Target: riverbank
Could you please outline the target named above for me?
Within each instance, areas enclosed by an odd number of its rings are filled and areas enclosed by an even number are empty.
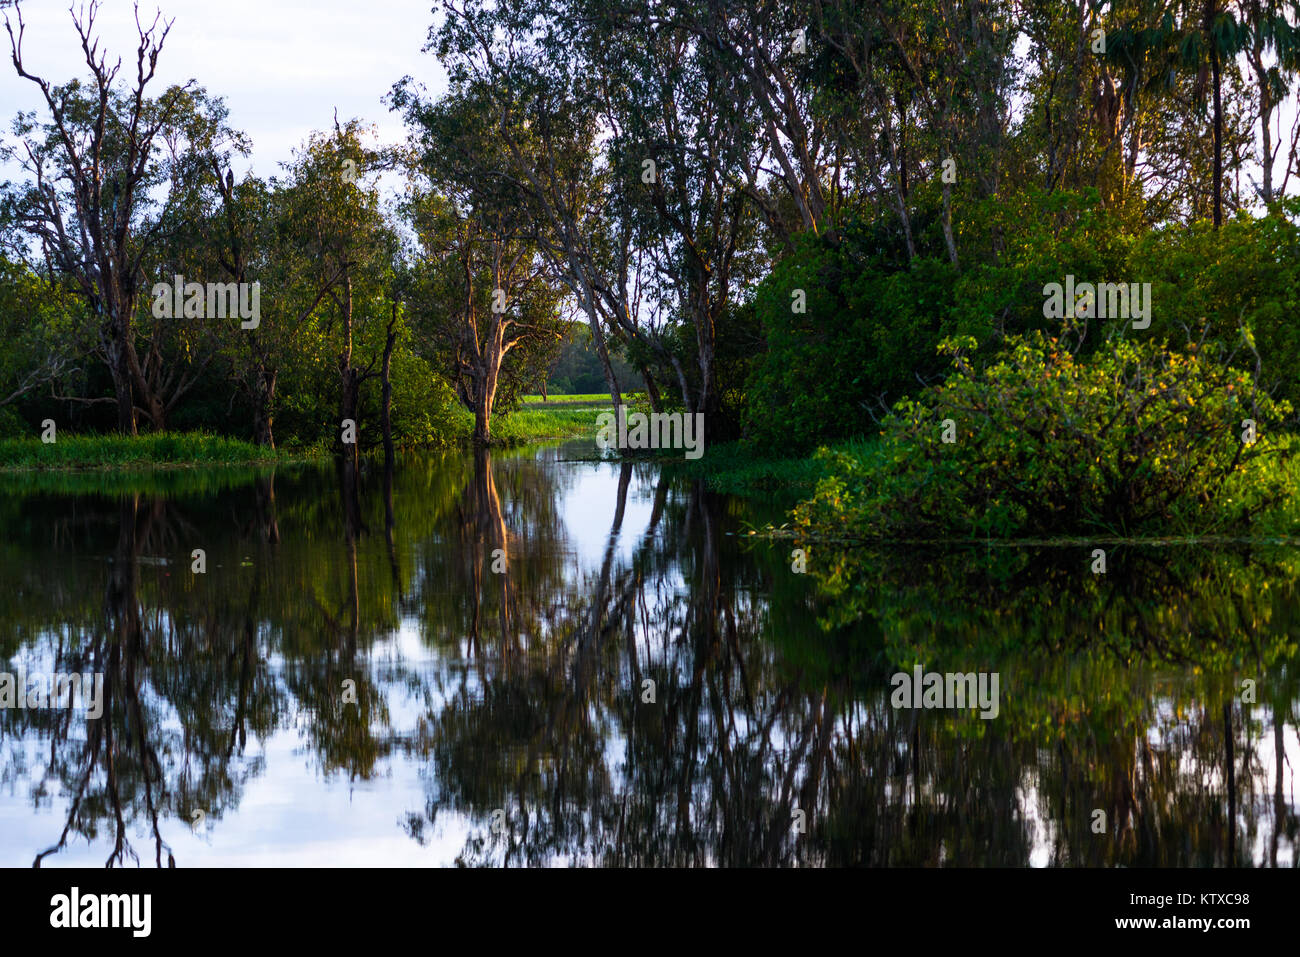
[[[48,444],[37,438],[0,439],[0,471],[147,468],[177,468],[222,465],[274,465],[306,460],[312,457],[312,452],[273,450],[237,439],[197,432],[149,434],[130,436],[108,435],[63,435]]]
[[[131,437],[112,434],[63,434],[47,444],[36,437],[0,439],[0,473],[58,471],[134,469],[173,469],[218,466],[274,466],[327,459],[333,451],[323,446],[269,448],[239,439],[200,432],[171,433],[147,433]],[[596,416],[609,404],[596,401],[559,407],[525,408],[492,420],[492,444],[500,447],[596,434]],[[456,431],[446,445],[469,444],[474,422],[468,411],[456,417]]]

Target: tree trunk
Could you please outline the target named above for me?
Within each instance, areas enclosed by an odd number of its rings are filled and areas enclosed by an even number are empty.
[[[356,425],[359,394],[359,382],[356,370],[349,368],[343,371],[342,382],[342,395],[340,409],[340,420],[350,420]],[[358,448],[359,444],[359,429],[354,429],[354,441],[350,443],[342,443],[340,431],[340,442],[344,457],[355,465],[359,460]]]
[[[151,427],[153,432],[166,432],[166,408],[155,392],[151,391],[145,395],[145,403]]]
[[[1212,32],[1209,32],[1213,89],[1213,128],[1214,151],[1213,178],[1213,224],[1216,229],[1220,227],[1222,222],[1222,128],[1221,77],[1218,46]],[[1213,25],[1212,16],[1208,28]],[[1212,2],[1211,13],[1214,6]]]
[[[490,439],[490,422],[492,401],[486,389],[478,396],[474,411],[475,417],[475,426],[473,441],[476,447],[486,447]]]
[[[949,256],[953,266],[959,268],[958,257],[952,223],[951,183],[943,183],[942,190],[942,229]]]
[[[352,366],[353,339],[352,328],[353,297],[351,280],[349,275],[344,281],[344,294],[341,306],[344,334],[344,344],[338,360],[341,380],[340,420],[350,420],[356,425],[359,385],[357,372]],[[351,462],[354,469],[359,461],[357,435],[352,443],[344,443],[340,432],[339,446],[345,459]]]
[[[277,376],[276,369],[259,373],[259,382],[254,424],[256,444],[275,450],[273,435],[273,407]]]
[[[662,398],[658,386],[654,381],[647,366],[643,364],[638,370],[641,374],[645,383],[647,396],[652,412],[662,412]]]
[[[149,420],[154,432],[163,432],[166,427],[166,407],[162,399],[148,381],[136,352],[132,325],[136,304],[134,296],[120,291],[117,297],[118,320],[115,326],[117,335],[120,359],[124,364],[130,386]]]
[[[884,112],[884,132],[886,144],[890,154],[890,160],[893,167],[892,178],[897,209],[903,229],[908,253],[909,263],[916,258],[916,250],[907,203],[905,172],[902,168],[894,143],[891,117],[887,108]]]
[[[1255,76],[1259,94],[1259,110],[1261,123],[1262,153],[1262,200],[1267,205],[1273,202],[1273,182],[1272,169],[1274,152],[1271,133],[1271,116],[1274,106],[1271,93],[1271,84],[1259,48],[1254,47],[1250,49],[1248,58]]]
[[[589,306],[587,310],[589,324],[594,344],[609,391],[613,405],[613,412],[618,422],[623,404],[623,399],[608,354],[608,349],[604,333],[595,310]]]
[[[396,319],[396,305],[393,306],[394,318],[388,327],[382,361],[381,381],[382,385],[382,427],[386,472],[392,472],[394,458],[391,418],[391,404],[392,390],[390,374],[391,370],[391,359],[396,337],[396,333],[393,327]]]
[[[138,434],[130,376],[122,346],[119,341],[111,347],[115,354],[110,364],[110,371],[117,401],[118,421],[118,430],[122,435],[134,436]]]

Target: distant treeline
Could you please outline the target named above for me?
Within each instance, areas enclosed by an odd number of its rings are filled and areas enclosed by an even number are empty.
[[[562,343],[559,354],[549,372],[545,387],[548,394],[591,394],[607,392],[607,385],[598,353],[593,343],[591,331],[585,324],[575,323]],[[630,365],[617,355],[610,356],[616,381],[622,391],[628,393],[644,391],[644,378]]]

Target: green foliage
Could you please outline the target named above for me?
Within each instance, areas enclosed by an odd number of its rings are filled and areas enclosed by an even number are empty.
[[[8,406],[2,406],[0,410],[0,439],[15,438],[30,434],[30,429],[13,408]]]
[[[1295,320],[1300,311],[1300,201],[1298,197],[1279,204],[1270,215],[1259,219],[1240,217],[1229,220],[1217,231],[1205,222],[1150,232],[1134,245],[1128,272],[1134,281],[1152,282],[1152,323],[1146,334],[1191,342],[1205,335],[1234,355],[1234,364],[1252,371],[1259,367],[1264,388],[1296,404],[1300,397],[1300,327]]]
[[[917,256],[908,263],[888,247],[882,222],[854,222],[836,239],[804,235],[757,289],[756,306],[767,349],[754,363],[744,415],[746,436],[768,451],[798,451],[864,434],[875,415],[887,413],[894,403],[944,374],[944,363],[935,356],[939,341],[950,336],[974,336],[988,354],[1000,348],[1004,337],[1050,327],[1043,315],[1043,285],[1072,273],[1081,276],[1123,276],[1131,240],[1117,218],[1098,207],[1095,192],[1070,193],[1027,190],[971,206],[962,232],[1002,247],[996,257],[957,269],[947,260]],[[795,313],[792,294],[799,289],[806,295],[806,313]]]
[[[829,442],[861,428],[862,405],[874,391],[876,369],[864,334],[871,318],[857,315],[849,308],[846,285],[863,270],[854,268],[844,247],[834,247],[821,239],[804,234],[796,244],[796,252],[776,264],[758,288],[754,305],[765,335],[767,350],[750,380],[744,432],[764,449],[796,452],[820,440]],[[803,294],[805,312],[795,312],[795,296]]]
[[[827,474],[824,459],[806,457],[771,459],[755,451],[752,446],[737,441],[709,446],[704,456],[695,461],[667,462],[666,466],[691,477],[702,478],[707,486],[714,491],[737,495],[778,494],[782,496],[807,495],[815,491],[818,481]]]
[[[1275,402],[1257,390],[1250,376],[1198,351],[1179,353],[1160,345],[1112,339],[1092,357],[1079,360],[1054,339],[1040,333],[1011,340],[1008,351],[979,372],[964,353],[973,341],[946,341],[945,350],[954,353],[953,371],[945,383],[899,404],[884,426],[881,442],[864,455],[829,454],[831,474],[796,515],[804,530],[872,537],[949,535],[998,536],[1105,530],[1127,535],[1146,531],[1195,530],[1201,532],[1239,528],[1283,498],[1289,484],[1285,472],[1266,463],[1289,449],[1276,430],[1291,406],[1284,400]],[[1243,443],[1243,419],[1254,419],[1257,441]]]

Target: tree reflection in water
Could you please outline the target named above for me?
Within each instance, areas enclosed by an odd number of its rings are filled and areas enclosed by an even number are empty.
[[[452,834],[461,864],[742,865],[1295,865],[1296,859],[1297,564],[1294,550],[1271,546],[1114,548],[1108,576],[1085,575],[1084,547],[920,551],[811,548],[807,576],[790,571],[789,544],[736,534],[779,513],[762,504],[720,496],[647,463],[570,462],[564,449],[408,458],[392,470],[343,463],[335,470],[298,469],[97,496],[81,489],[28,489],[4,497],[0,650],[14,667],[105,673],[105,716],[94,722],[71,710],[0,711],[0,774],[39,811],[63,810],[48,844],[27,851],[37,864],[81,841],[105,847],[109,865],[140,861],[143,834],[155,866],[173,862],[175,836],[200,809],[217,835],[254,779],[267,774],[266,740],[295,733],[320,772],[293,778],[304,807],[336,776],[377,787],[398,768],[421,769],[425,804],[400,811],[406,833],[431,849]],[[999,717],[890,707],[890,675],[918,664],[935,671],[998,671],[1003,689]],[[205,548],[208,573],[190,573],[189,553]],[[1095,811],[1105,812],[1106,832],[1094,833]]]

